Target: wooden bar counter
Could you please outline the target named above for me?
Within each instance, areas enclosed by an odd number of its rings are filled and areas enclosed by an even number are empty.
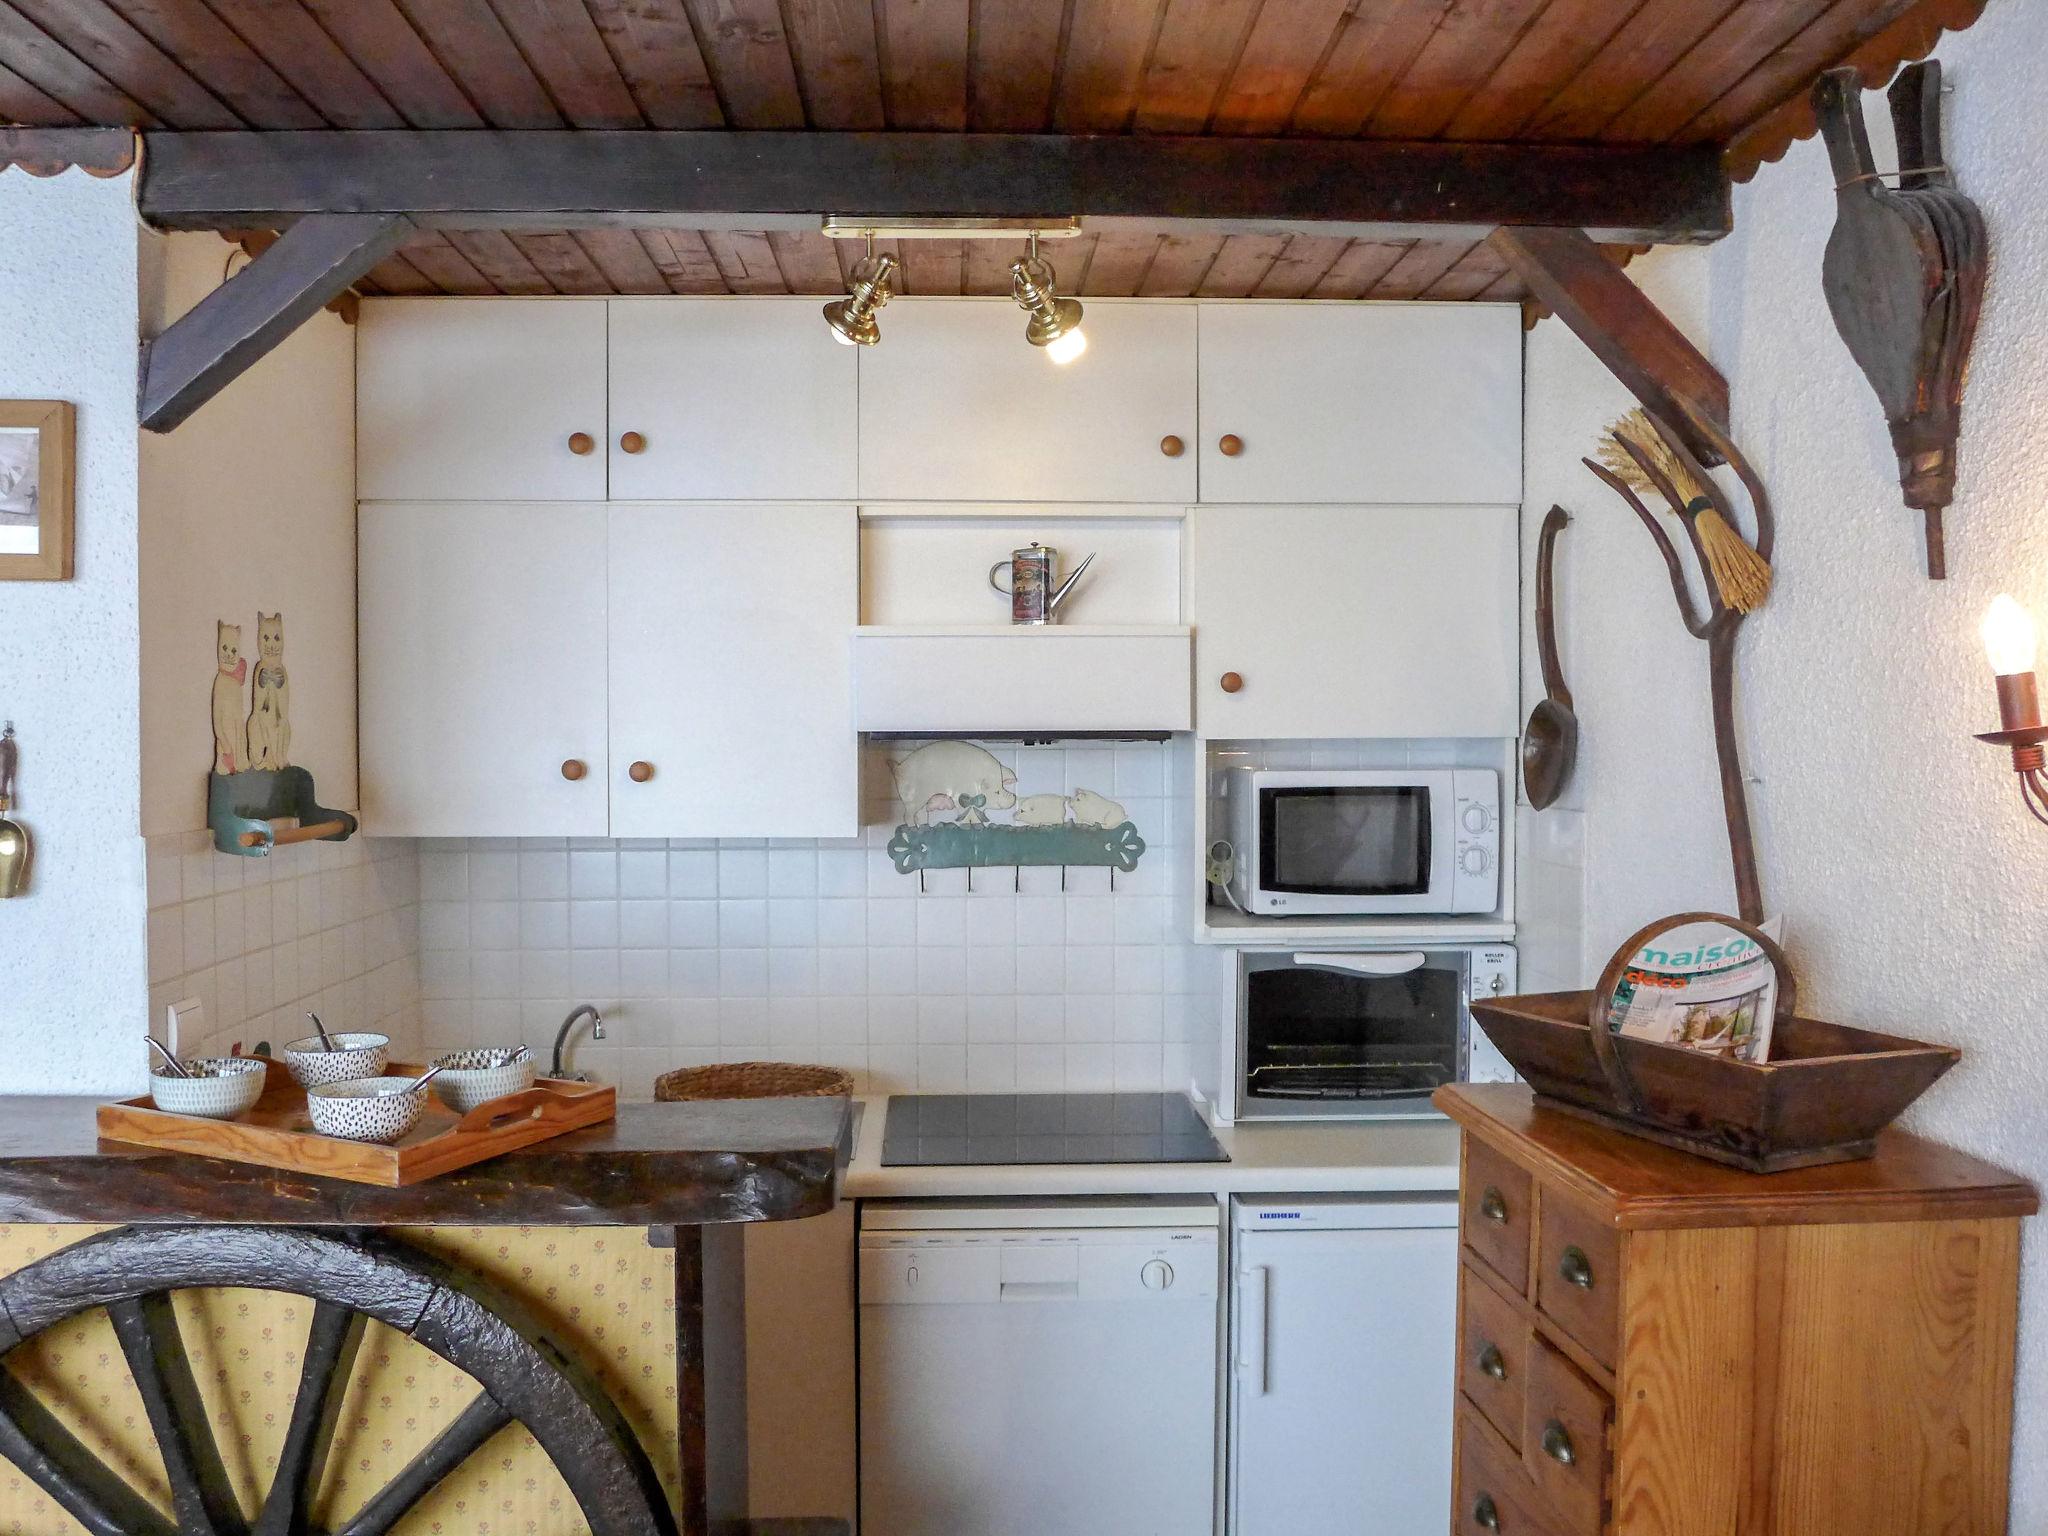
[[[723,1486],[744,1487],[744,1448],[720,1413],[720,1382],[744,1380],[737,1337],[739,1223],[798,1219],[831,1210],[851,1143],[852,1108],[843,1098],[621,1106],[616,1120],[403,1189],[357,1184],[97,1140],[92,1099],[0,1098],[0,1536],[84,1531],[132,1536],[377,1536],[384,1532],[643,1534],[778,1530],[745,1524]]]

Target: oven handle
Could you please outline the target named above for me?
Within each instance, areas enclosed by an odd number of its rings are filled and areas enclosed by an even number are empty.
[[[1241,1272],[1241,1301],[1239,1323],[1239,1369],[1241,1374],[1249,1377],[1258,1395],[1267,1395],[1270,1391],[1268,1356],[1270,1266],[1259,1265],[1245,1267]]]
[[[1369,976],[1392,976],[1404,974],[1421,967],[1425,960],[1425,953],[1418,951],[1384,953],[1324,953],[1310,952],[1296,953],[1292,958],[1295,966],[1343,970]]]

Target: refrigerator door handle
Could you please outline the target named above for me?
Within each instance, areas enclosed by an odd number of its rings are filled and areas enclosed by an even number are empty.
[[[1240,1276],[1242,1302],[1240,1312],[1238,1365],[1240,1373],[1249,1377],[1257,1394],[1262,1396],[1270,1393],[1269,1346],[1270,1318],[1270,1265],[1245,1267]]]

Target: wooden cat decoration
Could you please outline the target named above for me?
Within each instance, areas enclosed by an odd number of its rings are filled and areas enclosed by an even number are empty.
[[[247,674],[247,661],[240,654],[241,626],[217,621],[217,669],[212,684],[211,713],[214,742],[214,772],[232,774],[249,766],[242,700],[242,686]]]
[[[290,765],[289,678],[282,660],[283,630],[281,613],[266,616],[258,613],[258,647],[251,708],[247,721],[249,767],[274,771]]]

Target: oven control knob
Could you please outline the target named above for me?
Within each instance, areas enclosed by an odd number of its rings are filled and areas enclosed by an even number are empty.
[[[1466,831],[1477,834],[1486,830],[1490,822],[1490,815],[1484,806],[1475,803],[1467,806],[1462,814],[1462,823]]]
[[[1485,849],[1475,846],[1464,848],[1459,857],[1459,864],[1462,871],[1467,874],[1476,876],[1484,873],[1490,865],[1490,858]]]
[[[1143,1285],[1150,1290],[1163,1291],[1170,1288],[1174,1280],[1174,1271],[1171,1265],[1164,1260],[1153,1259],[1148,1261],[1141,1267],[1140,1278]]]

